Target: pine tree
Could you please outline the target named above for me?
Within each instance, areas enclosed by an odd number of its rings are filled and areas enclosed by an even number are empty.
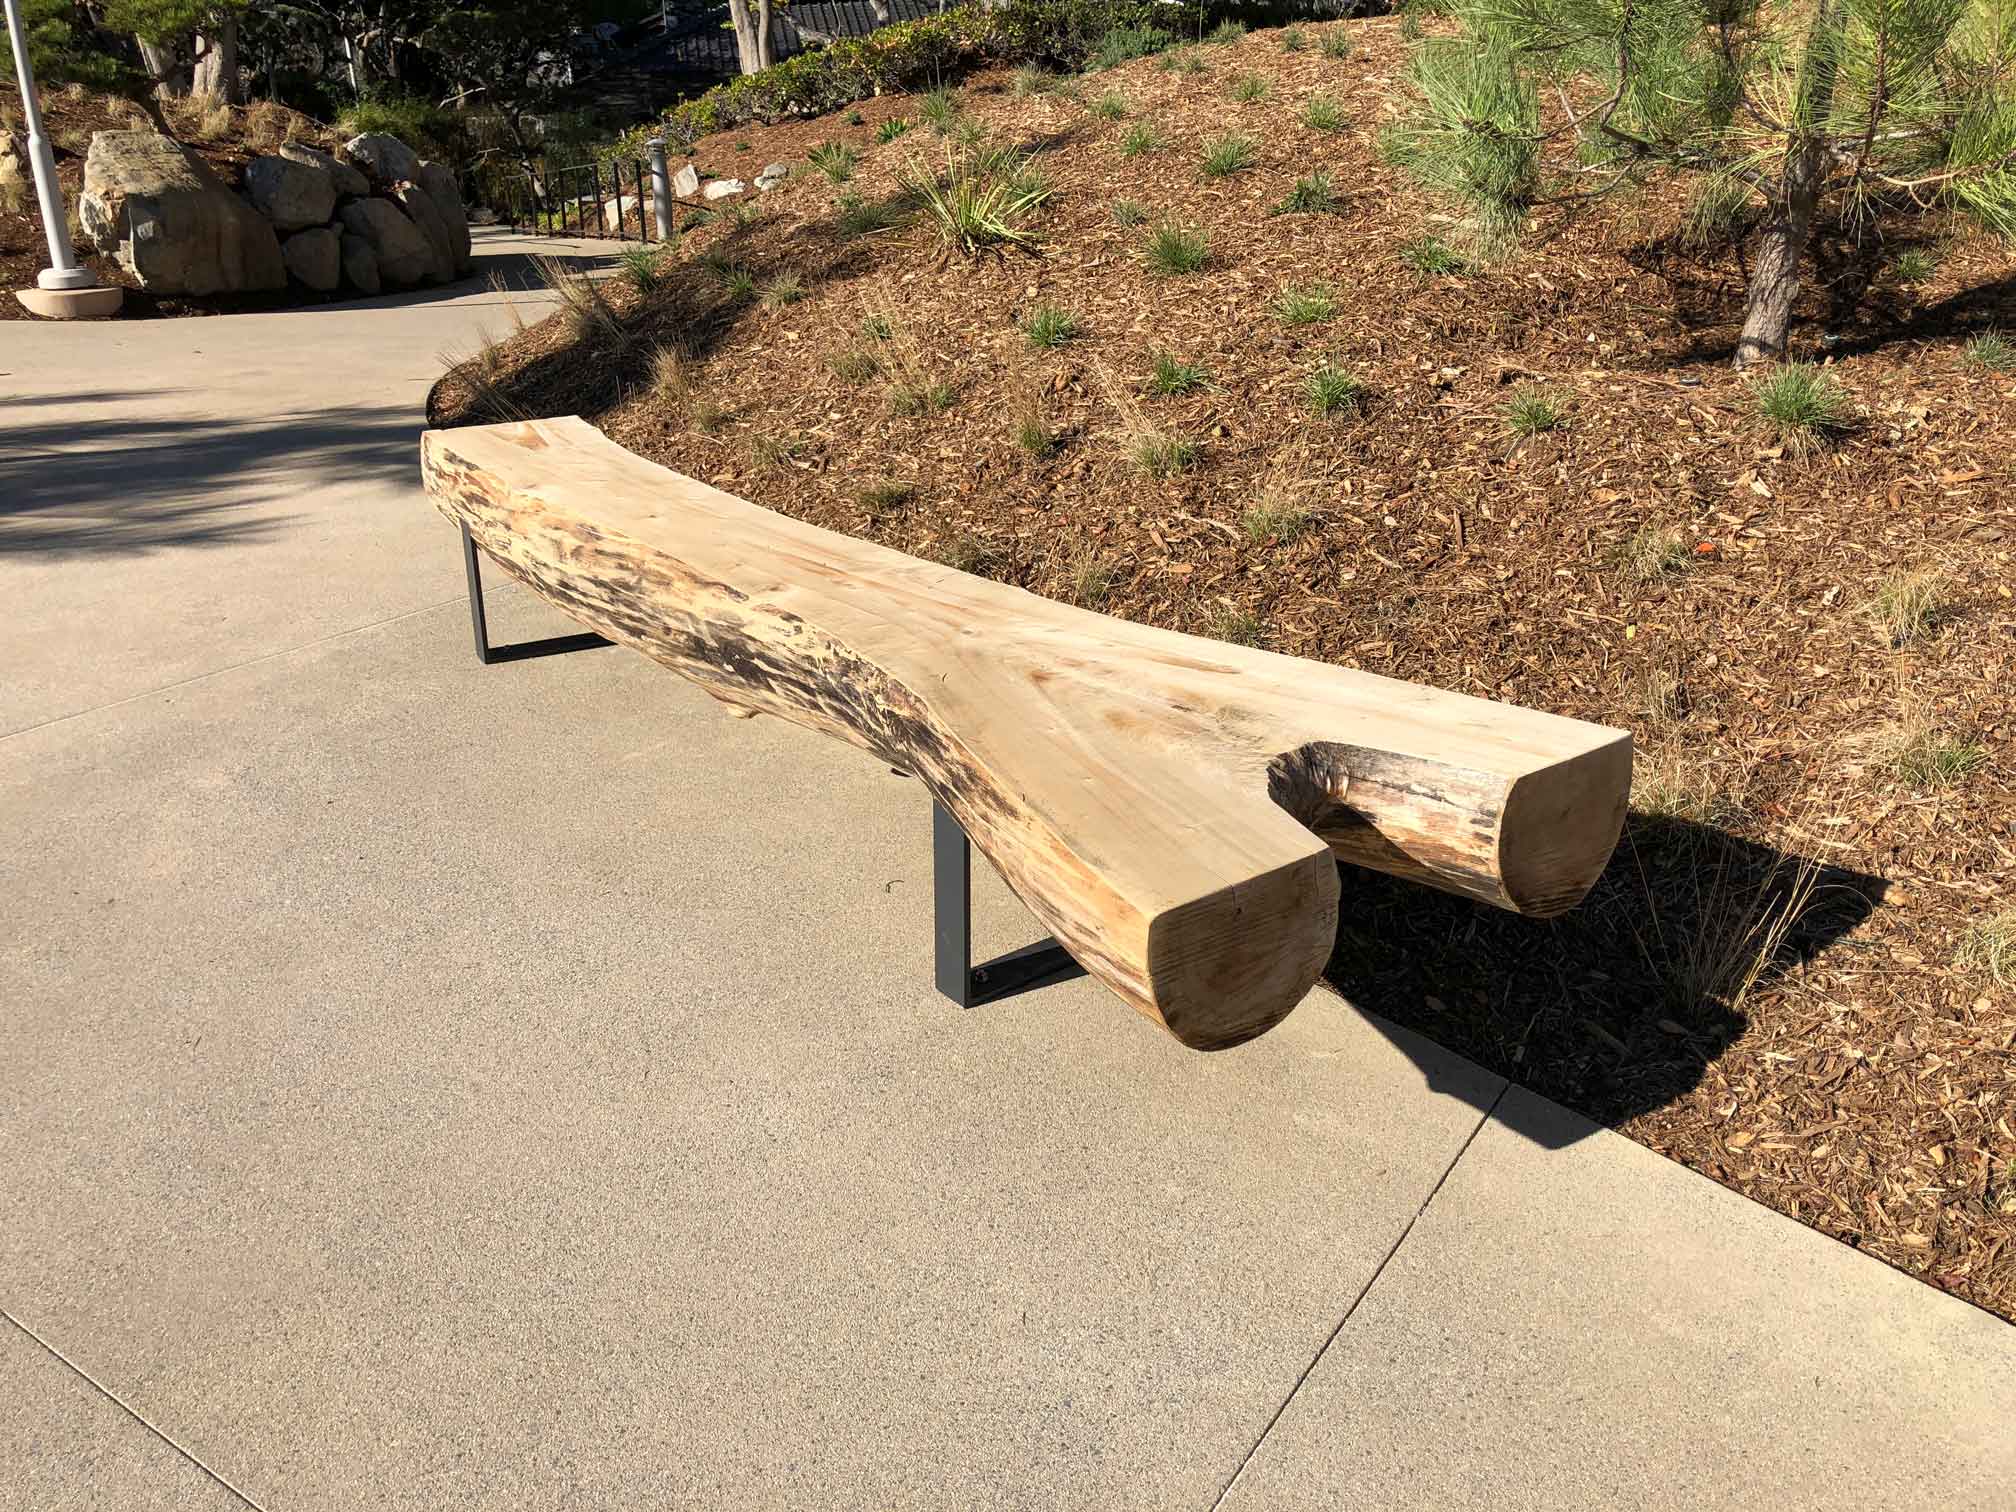
[[[1881,213],[1962,209],[2002,236],[2016,235],[2016,0],[1454,0],[1461,35],[1421,41],[1412,60],[1419,109],[1391,138],[1392,150],[1424,183],[1459,202],[1479,254],[1501,253],[1541,215],[1565,213],[1626,185],[1689,183],[1698,204],[1750,206],[1758,216],[1737,366],[1783,357],[1799,281],[1816,223],[1830,215],[1865,233]]]

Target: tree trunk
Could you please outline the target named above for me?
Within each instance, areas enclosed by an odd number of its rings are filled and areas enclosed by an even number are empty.
[[[1803,148],[1787,158],[1784,179],[1760,238],[1749,283],[1746,314],[1734,358],[1737,369],[1784,358],[1794,305],[1800,289],[1800,269],[1808,249],[1822,181],[1822,170],[1817,150]]]
[[[190,86],[189,66],[184,59],[184,50],[173,43],[157,43],[135,36],[145,70],[153,81],[159,95],[166,98],[177,98],[187,94]]]
[[[730,21],[736,37],[739,69],[745,75],[759,72],[765,65],[762,60],[762,48],[755,18],[751,13],[749,0],[729,0]]]
[[[767,68],[774,63],[772,0],[759,0],[757,27],[757,38],[760,67]]]
[[[1602,870],[1619,834],[1631,777],[1631,736],[1584,722],[1110,618],[779,515],[628,454],[579,418],[425,432],[422,473],[436,505],[514,576],[582,623],[655,659],[737,709],[771,714],[863,747],[915,777],[957,820],[1017,894],[1089,973],[1189,1046],[1214,1049],[1262,1033],[1305,997],[1335,944],[1340,858],[1539,917],[1574,906]]]
[[[238,61],[238,24],[235,18],[225,18],[215,31],[198,36],[192,93],[236,106],[245,103]]]

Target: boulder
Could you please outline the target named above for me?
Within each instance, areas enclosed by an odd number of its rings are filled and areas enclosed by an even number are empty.
[[[421,230],[388,199],[374,198],[349,201],[337,213],[344,229],[367,244],[376,261],[378,274],[384,285],[403,286],[418,285],[434,266],[434,251]]]
[[[703,188],[703,198],[709,201],[716,201],[744,193],[746,185],[738,179],[710,180]]]
[[[640,203],[634,194],[603,202],[602,227],[605,232],[614,233],[620,232],[626,217],[635,217],[641,214]]]
[[[337,233],[326,226],[299,230],[281,244],[281,254],[288,272],[307,288],[320,292],[334,291],[340,284],[342,265],[340,242]]]
[[[370,194],[370,183],[362,172],[332,155],[304,143],[290,141],[282,144],[278,150],[281,157],[293,162],[321,169],[329,174],[338,195],[342,197],[361,197]]]
[[[353,138],[344,144],[343,151],[348,159],[362,169],[374,182],[381,185],[414,180],[418,172],[419,160],[416,154],[397,138],[381,133],[366,133]]]
[[[774,162],[765,166],[754,180],[758,191],[767,192],[777,187],[789,177],[790,169],[788,163]]]
[[[417,183],[425,190],[446,223],[450,232],[456,275],[467,274],[473,265],[468,215],[454,170],[443,164],[422,160],[419,165]]]
[[[333,175],[316,165],[299,162],[283,156],[256,156],[248,162],[244,172],[244,189],[253,206],[282,233],[327,224],[334,211],[337,193]]]
[[[123,266],[149,291],[195,295],[285,288],[286,272],[273,226],[231,191],[200,157],[150,129],[95,132],[87,156],[79,214],[84,228],[98,249],[115,253]]]
[[[698,170],[691,162],[680,165],[672,174],[672,192],[678,197],[689,198],[699,193],[700,185]]]
[[[363,237],[347,231],[340,235],[341,272],[344,280],[364,294],[373,295],[379,293],[382,287],[378,261],[369,241]]]
[[[425,238],[430,256],[425,276],[429,283],[444,283],[454,279],[457,270],[452,238],[445,220],[427,192],[416,183],[402,183],[390,189],[388,197],[400,207]]]

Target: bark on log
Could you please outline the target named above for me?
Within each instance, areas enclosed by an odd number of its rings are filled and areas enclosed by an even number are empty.
[[[1341,858],[1540,917],[1572,907],[1599,874],[1618,837],[1632,770],[1630,735],[1583,722],[1113,619],[786,518],[635,457],[572,417],[425,433],[422,470],[436,503],[510,573],[583,624],[641,651],[724,699],[843,738],[918,776],[1041,921],[1096,978],[1192,1047],[1233,1045],[1278,1023],[1313,986],[1334,943]]]

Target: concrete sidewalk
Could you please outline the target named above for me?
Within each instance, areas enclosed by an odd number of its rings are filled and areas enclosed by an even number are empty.
[[[741,721],[641,658],[613,649],[483,668],[472,658],[454,535],[418,494],[414,440],[437,352],[509,326],[490,292],[283,315],[0,332],[0,591],[10,613],[0,695],[0,1067],[0,1508],[802,1508],[2005,1507],[2016,1470],[2016,1329],[1795,1225],[1321,991],[1261,1041],[1212,1057],[1189,1053],[1084,980],[962,1014],[929,989],[929,801],[859,753],[769,720]],[[974,908],[984,947],[1006,950],[1036,933],[1019,904],[983,875]],[[513,588],[490,594],[499,641],[570,628]]]

